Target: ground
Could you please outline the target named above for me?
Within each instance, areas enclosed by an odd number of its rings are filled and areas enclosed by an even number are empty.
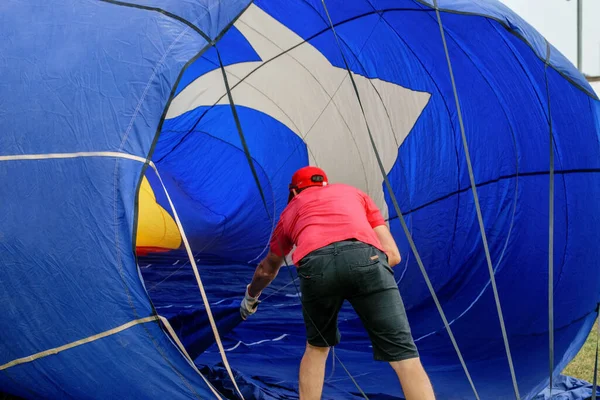
[[[598,330],[595,324],[586,342],[576,357],[568,365],[563,372],[563,374],[575,377],[589,382],[593,382],[594,363],[596,352],[596,345],[598,338]]]

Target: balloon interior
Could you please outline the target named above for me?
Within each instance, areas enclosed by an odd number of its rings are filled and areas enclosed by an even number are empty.
[[[266,254],[274,225],[287,203],[289,178],[297,168],[313,164],[326,170],[330,181],[354,185],[368,193],[382,210],[404,258],[394,271],[421,358],[440,399],[490,399],[531,398],[549,385],[550,369],[556,377],[580,349],[596,317],[600,293],[600,179],[600,100],[585,79],[568,60],[520,17],[498,1],[430,0],[255,0],[175,0],[69,1],[48,5],[8,1],[0,14],[0,119],[4,128],[0,138],[0,205],[0,296],[1,302],[0,391],[28,398],[217,398],[296,399],[298,366],[306,341],[294,266],[285,268],[262,296],[257,313],[242,323],[238,306],[257,263]],[[399,399],[402,395],[392,368],[373,360],[368,335],[348,304],[339,315],[342,341],[327,364],[324,398],[356,398]]]

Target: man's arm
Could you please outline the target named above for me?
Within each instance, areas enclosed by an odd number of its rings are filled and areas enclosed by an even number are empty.
[[[383,224],[373,228],[385,252],[388,257],[388,262],[391,268],[396,265],[401,262],[401,257],[395,241],[388,228],[387,225]]]
[[[248,288],[248,294],[252,297],[256,298],[273,280],[277,275],[282,264],[283,264],[284,258],[270,251],[264,259],[259,264],[256,269],[251,283]]]
[[[359,193],[363,196],[366,215],[368,221],[375,232],[388,258],[388,262],[391,267],[393,267],[401,261],[401,257],[395,241],[384,220],[379,209],[370,196],[363,192],[359,191]]]
[[[246,320],[248,316],[255,313],[259,303],[258,298],[263,290],[272,282],[277,275],[287,253],[292,250],[293,244],[285,233],[284,226],[281,218],[273,233],[270,244],[270,250],[266,257],[260,262],[255,271],[252,281],[246,288],[245,296],[240,305],[240,312],[242,319]]]

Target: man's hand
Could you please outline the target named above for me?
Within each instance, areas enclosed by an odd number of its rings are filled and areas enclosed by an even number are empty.
[[[386,225],[381,225],[374,228],[376,234],[388,257],[388,262],[391,268],[396,265],[401,262],[401,257],[398,249],[394,239]]]
[[[260,294],[255,297],[250,297],[248,290],[249,286],[248,284],[244,298],[241,303],[240,308],[240,313],[243,320],[246,320],[248,316],[254,314],[256,311],[259,303],[258,298]]]
[[[256,269],[251,283],[247,286],[245,296],[241,303],[240,310],[241,315],[244,320],[250,315],[255,313],[258,305],[258,299],[263,289],[268,286],[277,275],[283,261],[283,257],[279,256],[272,252],[269,252],[267,256],[260,262]]]

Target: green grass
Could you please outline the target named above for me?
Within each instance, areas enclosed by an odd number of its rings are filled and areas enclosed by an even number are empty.
[[[585,343],[578,354],[567,366],[563,372],[563,374],[575,377],[589,382],[593,381],[594,364],[596,351],[596,345],[598,338],[598,332],[597,325],[594,325]]]

